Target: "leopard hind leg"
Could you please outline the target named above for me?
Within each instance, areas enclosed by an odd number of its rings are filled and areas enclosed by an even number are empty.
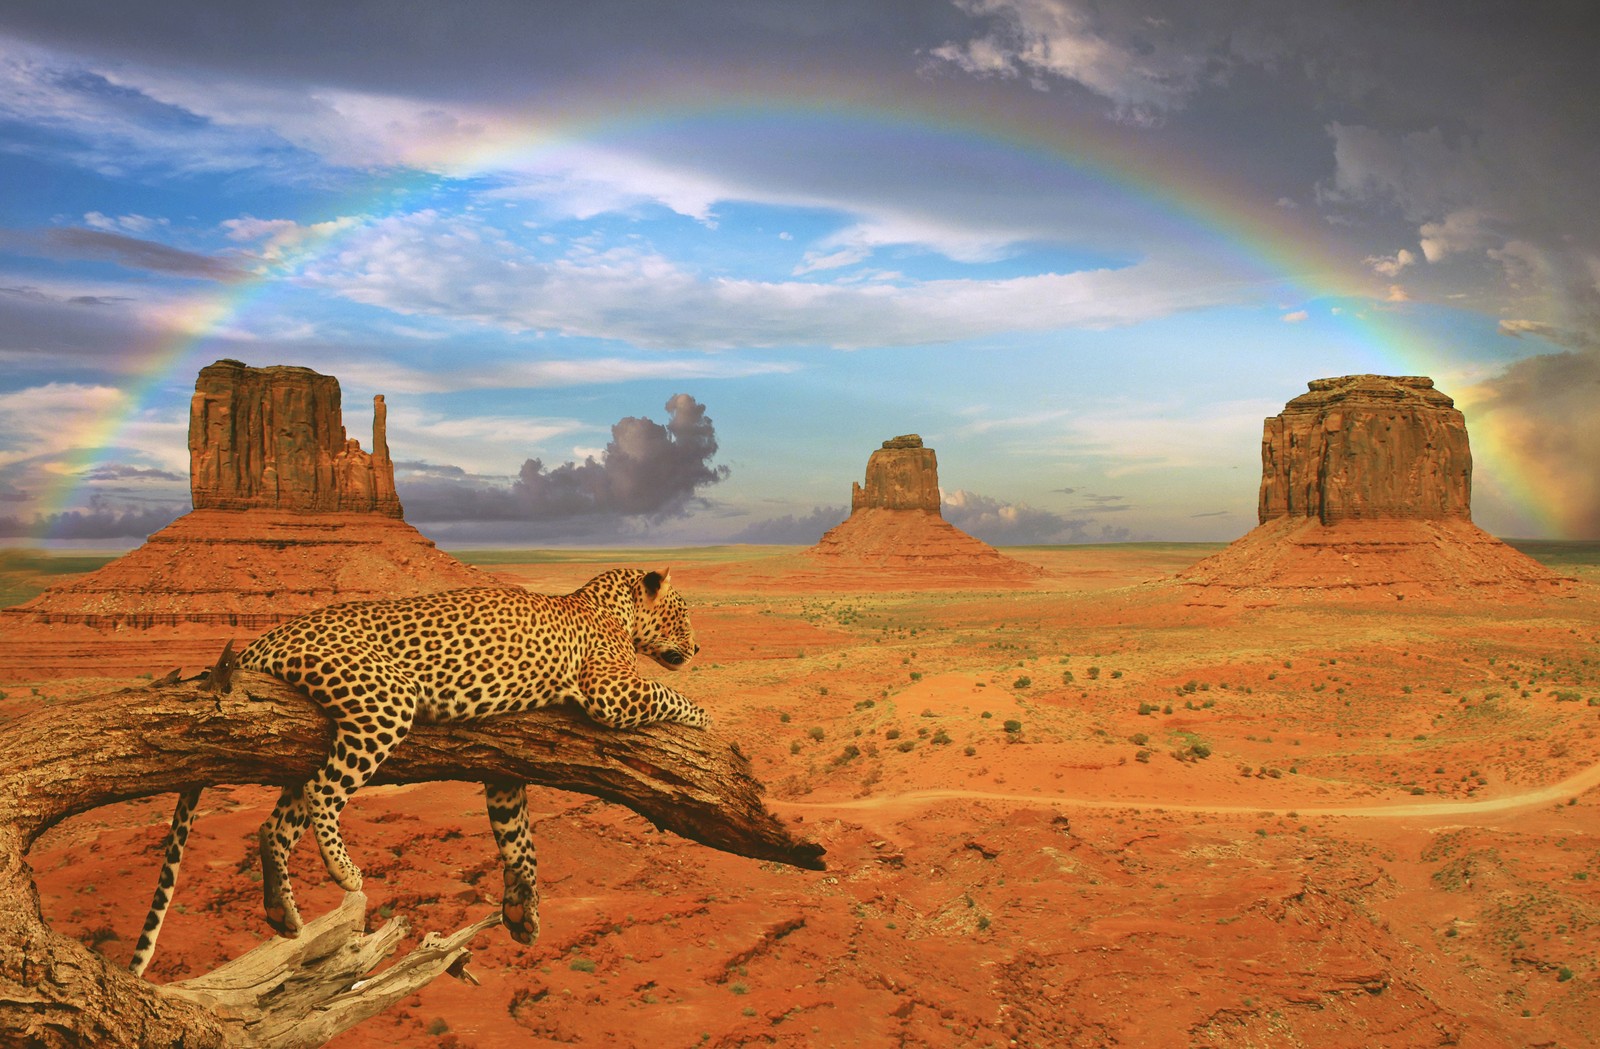
[[[201,794],[201,788],[195,788],[179,794],[172,821],[163,848],[164,859],[150,909],[128,967],[134,976],[141,976],[151,960],[172,896],[189,834],[193,826],[195,810]]]
[[[304,803],[327,871],[334,881],[349,893],[362,889],[362,873],[349,857],[340,832],[338,819],[353,793],[368,782],[395,747],[409,734],[418,712],[420,690],[412,679],[380,653],[348,650],[326,655],[320,661],[321,683],[307,679],[299,683],[335,722],[329,757],[313,778],[303,786]]]
[[[258,831],[262,869],[263,902],[266,921],[278,935],[288,938],[298,937],[302,924],[295,902],[289,874],[289,857],[310,822],[309,809],[305,799],[304,784],[283,789],[271,815]]]
[[[540,930],[536,851],[528,818],[525,786],[521,783],[485,783],[485,793],[491,828],[503,860],[503,880],[502,913],[503,923],[512,937],[522,944],[531,945],[538,938]]]

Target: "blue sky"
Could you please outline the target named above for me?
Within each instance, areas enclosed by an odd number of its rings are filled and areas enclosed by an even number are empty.
[[[474,0],[433,10],[376,3],[281,3],[244,11],[207,2],[8,3],[0,18],[0,543],[66,535],[96,546],[130,545],[187,507],[186,411],[196,371],[217,358],[309,366],[341,378],[349,433],[367,442],[370,396],[383,392],[407,518],[443,543],[810,542],[839,516],[879,441],[913,431],[938,451],[948,519],[993,543],[1233,539],[1254,525],[1261,422],[1318,377],[1364,371],[1426,373],[1466,411],[1476,459],[1474,517],[1498,535],[1600,537],[1600,217],[1591,183],[1600,161],[1596,18],[1584,2],[1413,5],[965,0],[845,5],[818,2],[544,3]],[[577,479],[599,495],[581,506],[551,495]]]

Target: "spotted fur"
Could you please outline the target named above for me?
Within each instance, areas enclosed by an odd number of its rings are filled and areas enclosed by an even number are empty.
[[[347,891],[360,890],[363,876],[347,854],[339,829],[340,811],[418,722],[466,721],[570,699],[603,725],[624,729],[661,720],[706,727],[709,717],[681,694],[638,673],[635,652],[671,669],[682,669],[698,650],[684,601],[667,573],[619,569],[603,573],[569,596],[538,595],[516,588],[482,587],[407,598],[348,603],[314,611],[278,626],[240,653],[239,666],[273,675],[304,690],[333,720],[334,736],[328,760],[310,781],[283,791],[271,815],[259,830],[267,923],[283,936],[296,936],[302,926],[287,873],[289,854],[307,827],[312,828],[329,875]],[[531,944],[538,934],[536,860],[522,783],[485,783],[489,819],[504,865],[503,919],[513,938]],[[180,797],[157,890],[130,968],[139,974],[148,963],[168,905],[199,792]]]

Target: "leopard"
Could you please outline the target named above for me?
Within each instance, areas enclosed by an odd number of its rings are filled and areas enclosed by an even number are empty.
[[[622,568],[602,572],[568,595],[545,595],[514,586],[482,586],[415,596],[347,602],[314,610],[283,622],[252,642],[237,657],[237,667],[268,674],[304,691],[332,721],[333,735],[327,759],[310,780],[284,788],[259,834],[265,921],[280,937],[295,938],[303,927],[288,875],[288,858],[309,825],[330,878],[347,892],[361,891],[364,877],[346,850],[338,822],[344,807],[418,723],[464,722],[569,701],[600,725],[623,730],[662,721],[708,729],[711,717],[678,691],[639,672],[638,654],[673,672],[683,671],[699,651],[686,602],[670,578],[670,572]],[[500,918],[514,940],[529,946],[539,937],[537,862],[523,782],[485,782],[488,819],[504,867]],[[201,789],[180,793],[153,902],[129,966],[141,976],[153,955],[195,816]]]

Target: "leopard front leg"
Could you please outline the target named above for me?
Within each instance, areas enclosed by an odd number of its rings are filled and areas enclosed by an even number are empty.
[[[530,945],[537,939],[540,931],[536,852],[528,819],[525,786],[520,783],[486,783],[484,787],[491,827],[503,861],[503,883],[502,912],[503,922],[511,936],[520,943]]]
[[[618,728],[631,728],[641,725],[667,721],[708,729],[711,722],[709,715],[687,698],[663,684],[640,676],[630,661],[626,663],[618,662],[601,663],[597,661],[585,664],[579,672],[580,703],[588,715],[599,723]]]

